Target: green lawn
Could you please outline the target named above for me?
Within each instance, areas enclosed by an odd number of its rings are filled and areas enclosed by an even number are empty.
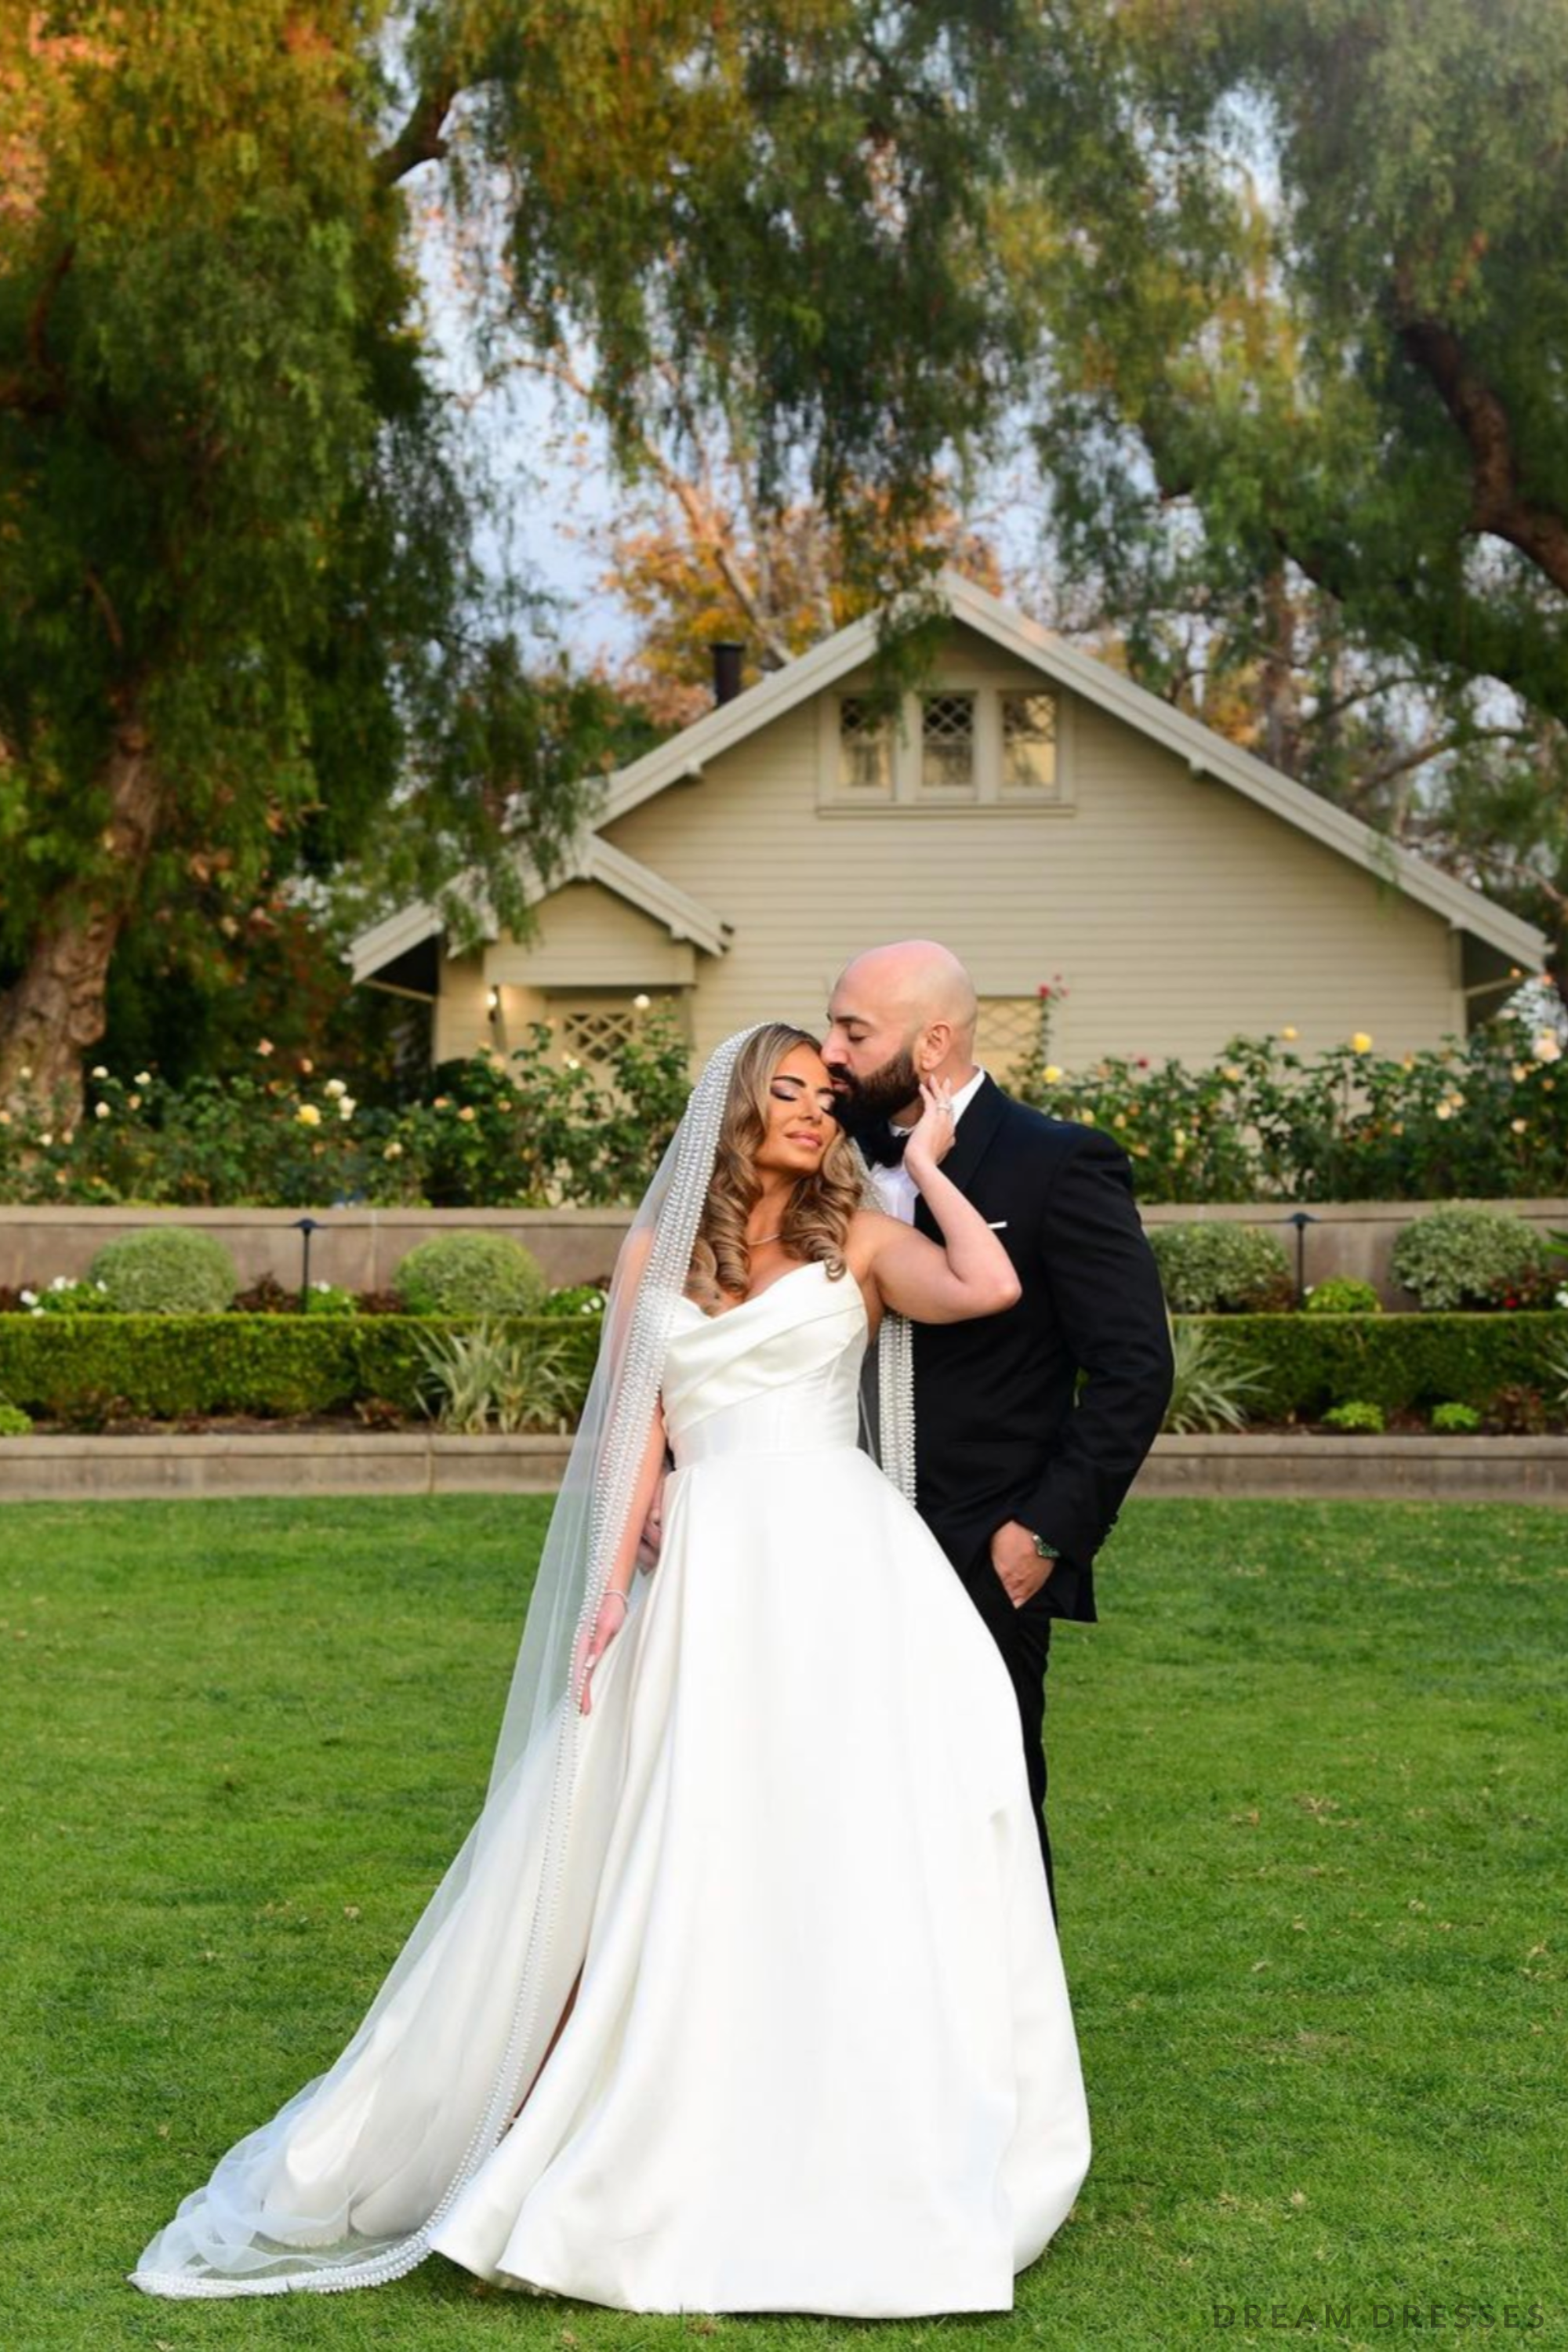
[[[1367,2345],[1565,2340],[1568,2271],[1563,2242],[1564,1698],[1568,1518],[1543,1509],[1169,1503],[1130,1507],[1105,1560],[1102,1624],[1058,1633],[1048,1720],[1064,1937],[1098,2145],[1076,2215],[1021,2285],[1015,2315],[899,2323],[647,2319],[489,2293],[442,2261],[375,2294],[179,2305],[143,2300],[121,2281],[146,2238],[222,2150],[336,2053],[466,1827],[481,1791],[545,1505],[476,1499],[14,1506],[0,1512],[6,1970],[0,1990],[0,2352],[201,2347],[661,2347],[716,2336],[747,2350],[847,2342],[1159,2347],[1174,2340]]]

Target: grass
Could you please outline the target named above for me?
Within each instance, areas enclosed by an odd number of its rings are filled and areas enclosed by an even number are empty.
[[[1173,2343],[1561,2341],[1568,2322],[1560,2196],[1564,1999],[1561,1936],[1568,1520],[1545,1509],[1170,1502],[1131,1507],[1106,1557],[1102,1624],[1058,1632],[1047,1713],[1064,1939],[1098,2147],[1077,2210],[1004,2315],[888,2324],[804,2319],[650,2319],[491,2293],[440,2260],[377,2294],[183,2306],[140,2298],[121,2273],[215,2158],[337,2053],[465,1829],[481,1790],[545,1505],[471,1499],[13,1506],[0,1513],[6,1904],[0,2147],[0,2352],[187,2352],[187,2347],[658,2347],[721,2338],[741,2352],[849,2344],[1153,2347]]]

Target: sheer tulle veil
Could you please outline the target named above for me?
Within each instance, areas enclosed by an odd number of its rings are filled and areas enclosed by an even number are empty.
[[[538,1568],[483,1810],[337,2062],[226,2154],[143,2252],[132,2281],[150,2294],[185,2297],[345,2290],[388,2282],[421,2263],[446,2212],[508,2127],[544,2056],[572,1988],[614,1810],[592,1758],[600,1709],[583,1718],[577,1703],[580,1660],[629,1513],[678,1303],[683,1296],[734,1063],[752,1029],[728,1039],[710,1057],[622,1245],[606,1307],[599,1358]],[[901,1410],[884,1376],[882,1424],[895,1437]],[[641,1604],[646,1579],[634,1578],[633,1614]]]

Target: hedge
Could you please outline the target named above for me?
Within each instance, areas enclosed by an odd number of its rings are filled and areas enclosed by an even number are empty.
[[[0,1315],[0,1397],[36,1414],[53,1416],[90,1398],[119,1398],[136,1415],[159,1418],[228,1412],[263,1416],[326,1413],[374,1397],[416,1409],[423,1364],[418,1336],[471,1327],[471,1319],[382,1316],[315,1318],[228,1313],[205,1316]],[[585,1391],[598,1346],[598,1318],[495,1318],[508,1335],[540,1334],[571,1349]]]
[[[458,1318],[226,1315],[206,1316],[0,1316],[0,1399],[50,1418],[89,1398],[119,1397],[134,1414],[159,1418],[227,1412],[283,1416],[344,1411],[362,1400],[379,1397],[414,1410],[422,1364],[417,1335],[467,1327]],[[1317,1417],[1328,1407],[1352,1399],[1389,1408],[1454,1401],[1482,1408],[1500,1388],[1517,1385],[1559,1391],[1568,1369],[1568,1315],[1558,1313],[1224,1316],[1179,1318],[1214,1328],[1258,1367],[1264,1384],[1254,1407],[1258,1418]],[[597,1319],[512,1318],[501,1321],[505,1331],[565,1339],[585,1390],[600,1338]]]
[[[1568,1315],[1560,1312],[1423,1313],[1365,1315],[1237,1315],[1182,1318],[1212,1327],[1258,1367],[1264,1383],[1250,1409],[1256,1419],[1317,1418],[1329,1407],[1349,1401],[1373,1402],[1389,1410],[1453,1401],[1483,1408],[1500,1389],[1518,1385],[1557,1392],[1568,1379]]]

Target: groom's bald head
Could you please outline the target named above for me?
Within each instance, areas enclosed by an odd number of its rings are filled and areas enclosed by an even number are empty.
[[[973,1045],[978,1006],[973,985],[963,965],[949,949],[935,940],[911,940],[869,949],[852,960],[839,978],[830,1003],[830,1014],[837,1017],[841,997],[847,1013],[856,1006],[872,1009],[881,1019],[900,1022],[910,1033],[939,1023],[964,1050]]]
[[[823,1047],[825,1061],[853,1103],[879,1114],[894,1114],[918,1104],[920,1080],[939,1075],[961,1085],[972,1073],[977,1004],[973,984],[960,960],[939,941],[912,940],[873,948],[853,958],[835,984],[828,1005],[829,1030]]]

